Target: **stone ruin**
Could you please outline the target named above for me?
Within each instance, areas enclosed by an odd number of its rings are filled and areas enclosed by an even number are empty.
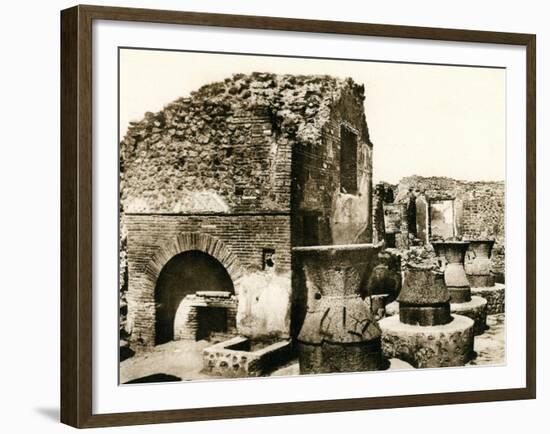
[[[364,112],[364,87],[352,81],[326,76],[303,76],[255,73],[234,75],[223,81],[203,86],[188,97],[175,100],[157,113],[147,113],[141,121],[132,123],[122,142],[120,155],[121,245],[125,247],[121,273],[127,277],[120,293],[127,312],[123,313],[124,332],[133,351],[147,351],[156,345],[179,339],[200,339],[227,334],[229,339],[241,337],[250,343],[251,353],[257,341],[286,342],[297,337],[305,318],[307,293],[302,268],[295,263],[292,248],[299,246],[359,244],[372,242],[372,147]],[[239,342],[237,350],[230,344],[224,351],[247,351]],[[217,317],[216,321],[204,322],[207,313]],[[234,372],[243,373],[248,369],[241,366]],[[186,272],[191,267],[197,271],[192,275]]]
[[[463,181],[444,177],[432,177],[411,176],[402,178],[397,185],[381,182],[374,188],[374,240],[385,240],[388,246],[406,249],[412,246],[429,244],[432,240],[439,241],[450,239],[479,240],[490,239],[494,241],[490,263],[491,271],[497,283],[504,283],[505,229],[504,213],[505,195],[504,182]],[[470,260],[467,255],[466,266]]]
[[[364,88],[351,81],[325,76],[299,76],[256,73],[248,75],[238,74],[218,83],[210,84],[131,125],[121,145],[121,228],[124,264],[121,296],[127,311],[121,320],[132,349],[140,352],[172,339],[222,339],[203,350],[204,372],[229,377],[265,375],[298,353],[301,374],[386,369],[388,358],[398,357],[419,368],[464,365],[472,355],[474,335],[484,332],[486,304],[492,314],[504,310],[504,287],[492,283],[493,265],[490,246],[481,242],[437,244],[430,209],[437,196],[417,195],[408,186],[406,195],[388,185],[372,194],[372,147],[364,112]],[[475,198],[467,202],[461,192],[458,201],[463,204],[459,225],[446,223],[437,230],[452,230],[452,238],[456,238],[456,228],[467,228],[466,210],[475,208]],[[475,256],[463,265],[468,244]],[[194,278],[184,270],[191,265],[196,272]],[[487,294],[490,302],[472,303]]]

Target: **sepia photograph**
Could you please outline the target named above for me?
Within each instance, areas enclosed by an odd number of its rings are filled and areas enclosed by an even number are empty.
[[[505,297],[506,68],[497,67],[294,57],[120,47],[118,52],[119,234],[119,330],[119,384],[129,384],[445,368],[475,369],[506,364]]]

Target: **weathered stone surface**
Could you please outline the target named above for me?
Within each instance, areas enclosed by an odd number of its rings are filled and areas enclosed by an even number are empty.
[[[414,268],[431,269],[435,271],[441,271],[441,264],[431,244],[425,244],[427,245],[413,246],[405,250],[399,251],[398,250],[401,261],[401,268],[405,268],[409,267]]]
[[[473,353],[474,336],[473,331],[474,321],[469,318],[458,315],[453,315],[453,320],[448,324],[430,327],[421,327],[401,323],[398,316],[394,315],[380,320],[380,326],[382,330],[382,350],[385,357],[390,358],[398,358],[404,360],[417,368],[435,368],[440,367],[463,366],[469,361]]]
[[[302,247],[292,248],[304,268],[308,295],[308,309],[298,337],[298,348],[301,361],[301,372],[342,372],[375,369],[372,360],[381,360],[379,349],[380,329],[368,303],[364,302],[359,294],[362,277],[368,270],[372,270],[378,249],[370,244],[359,245]],[[378,355],[367,355],[378,351]]]
[[[349,296],[344,298],[330,297],[325,297],[314,311],[308,312],[298,338],[299,342],[314,343],[330,342],[335,343],[350,343],[367,342],[380,337],[380,331],[375,317],[368,305],[358,296]]]
[[[226,326],[224,332],[229,335],[236,334],[236,319],[237,301],[234,295],[229,294],[229,297],[224,296],[220,297],[211,297],[203,295],[196,294],[186,296],[180,303],[174,317],[173,326],[173,340],[198,340],[204,338],[198,335],[199,333],[201,316],[199,310],[210,307],[226,309]]]
[[[471,287],[472,289],[476,287],[490,287],[494,286],[495,282],[495,278],[492,274],[488,275],[475,275],[467,274],[468,279]]]
[[[247,335],[255,337],[276,335],[282,338],[289,337],[289,319],[291,284],[290,217],[285,215],[202,215],[198,216],[176,215],[125,215],[124,221],[128,231],[128,274],[129,282],[127,295],[128,311],[127,325],[133,349],[152,346],[155,342],[155,290],[157,280],[165,264],[174,256],[184,251],[198,250],[214,257],[228,270],[235,287],[235,293],[239,307],[238,328]],[[275,249],[275,264],[270,270],[261,270],[262,250],[266,246]]]
[[[308,307],[306,316],[298,337],[299,341],[307,343],[321,343],[325,341],[336,343],[352,343],[369,341],[380,337],[380,332],[373,314],[366,303],[361,299],[359,293],[362,276],[372,269],[374,261],[378,253],[378,249],[370,244],[358,244],[356,245],[334,246],[297,247],[292,249],[304,268],[308,298]]]
[[[481,297],[476,296],[472,296],[470,301],[462,303],[451,303],[450,307],[452,313],[468,317],[474,320],[474,335],[481,335],[487,328],[486,322],[487,312],[487,300]]]
[[[442,242],[431,242],[437,255],[443,259],[444,265],[445,284],[449,290],[451,297],[451,303],[455,303],[466,302],[470,300],[470,285],[464,268],[464,264],[466,252],[469,246],[469,242],[455,241],[444,241]]]
[[[505,285],[497,283],[491,287],[476,287],[472,288],[472,295],[481,297],[487,300],[487,314],[489,315],[501,313],[505,313]]]
[[[326,76],[300,76],[254,73],[235,75],[221,82],[205,85],[185,98],[179,98],[157,113],[147,113],[141,121],[132,123],[120,145],[120,168],[121,234],[129,230],[127,241],[128,265],[121,256],[121,283],[127,271],[128,285],[122,284],[121,293],[124,309],[121,322],[133,346],[151,347],[155,341],[155,284],[163,265],[168,261],[167,251],[176,256],[189,246],[173,249],[174,242],[184,236],[207,237],[210,241],[194,248],[212,255],[226,267],[234,282],[238,305],[237,326],[240,332],[255,337],[266,335],[289,336],[291,319],[290,305],[293,301],[297,311],[305,310],[301,294],[295,295],[290,284],[290,245],[323,244],[367,243],[372,241],[372,147],[364,111],[365,88],[349,79],[344,80]],[[353,137],[355,170],[342,171],[339,164],[345,147],[344,136]],[[270,269],[261,268],[263,250],[274,250],[274,266]],[[304,228],[310,215],[315,216],[311,230],[312,239],[306,240]],[[352,180],[355,171],[356,191],[346,191],[343,182]],[[223,252],[232,251],[230,257],[218,255],[218,245],[224,245]]]
[[[449,302],[449,293],[444,282],[444,278],[442,273],[434,270],[430,267],[408,267],[404,269],[403,276],[403,287],[397,299],[400,303],[405,303],[409,305],[415,305],[419,306],[439,304]]]
[[[283,340],[266,346],[260,349],[251,350],[251,341],[247,338],[239,336],[233,338],[208,347],[203,350],[203,371],[210,374],[219,375],[226,378],[231,377],[255,377],[264,375],[287,361],[291,355],[291,345],[290,341]]]
[[[386,316],[385,306],[386,306],[392,298],[387,294],[376,294],[378,295],[367,296],[364,300],[367,305],[369,309],[374,315],[376,320],[378,320]]]
[[[495,238],[495,245],[491,261],[491,271],[498,277],[497,281],[503,283],[505,259],[504,232],[505,215],[504,211],[505,201],[505,183],[501,181],[488,182],[480,181],[465,181],[444,177],[432,177],[410,176],[401,179],[398,185],[393,185],[386,183],[379,183],[384,187],[375,197],[375,202],[392,192],[391,202],[401,203],[405,201],[411,186],[417,196],[417,224],[418,238],[423,242],[422,231],[424,227],[429,229],[429,222],[423,218],[428,212],[423,212],[426,208],[422,203],[420,207],[418,198],[423,197],[425,201],[437,199],[454,199],[456,235],[466,239]],[[426,238],[429,234],[427,229]]]
[[[360,372],[378,370],[383,366],[383,359],[380,338],[371,341],[368,345],[362,344],[348,344],[346,345],[334,344],[326,342],[322,344],[310,344],[300,343],[299,350],[299,362],[301,374],[313,374],[337,372]]]
[[[395,271],[390,269],[388,264],[384,263],[376,265],[372,271],[367,284],[367,295],[374,295],[385,294],[389,296],[392,300],[396,298],[399,293],[401,286],[401,275]]]
[[[494,277],[491,271],[491,253],[495,240],[470,240],[470,246],[467,255],[468,260],[465,263],[465,269],[469,282],[472,287],[490,287],[494,285],[495,281]]]
[[[330,107],[345,91],[348,82],[325,76],[296,76],[254,73],[249,75],[237,74],[224,81],[206,85],[191,94],[191,98],[180,98],[167,105],[159,113],[147,113],[142,120],[131,125],[121,144],[121,200],[126,211],[139,212],[186,212],[255,208],[280,210],[288,207],[291,186],[282,179],[273,187],[273,179],[285,164],[290,169],[288,160],[281,157],[273,131],[287,139],[309,144],[316,143],[321,137],[321,129],[330,117]],[[242,194],[237,194],[236,187],[242,188]],[[250,142],[256,142],[257,146],[249,146]],[[252,198],[243,201],[243,196]]]

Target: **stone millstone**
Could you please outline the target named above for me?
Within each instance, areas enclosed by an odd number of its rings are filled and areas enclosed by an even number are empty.
[[[449,293],[444,283],[444,277],[442,273],[428,268],[418,268],[406,268],[404,272],[403,287],[397,299],[398,302],[410,305],[422,306],[438,304],[444,303],[448,303],[450,299]]]
[[[465,264],[465,270],[471,287],[492,287],[495,283],[495,279],[491,272],[491,255],[495,240],[471,240],[469,248],[469,257],[473,259]]]
[[[446,241],[444,242],[433,242],[432,244],[438,256],[445,259],[445,272],[444,270],[445,283],[449,291],[451,299],[451,303],[460,303],[470,301],[471,293],[470,284],[466,275],[464,265],[466,252],[469,246],[469,242],[453,241]]]
[[[339,372],[359,372],[380,370],[383,364],[383,359],[381,347],[381,337],[367,343],[346,344],[346,345],[325,342],[322,344],[310,344],[299,342],[299,362],[301,374],[313,374]]]
[[[320,344],[325,342],[349,344],[372,341],[380,337],[381,331],[368,305],[358,296],[353,297],[324,297],[314,311],[307,313],[297,341],[314,344]]]
[[[406,268],[404,271],[404,279],[403,288],[398,298],[399,306],[399,318],[401,322],[412,325],[431,326],[445,324],[451,321],[449,302],[449,293],[444,282],[443,274],[430,268],[416,268]]]
[[[369,244],[297,247],[292,249],[303,266],[308,297],[306,317],[297,338],[300,364],[300,373],[346,372],[376,370],[380,369],[382,360],[380,340],[381,331],[368,303],[360,297],[360,286],[363,276],[372,270],[379,249]]]
[[[379,322],[382,332],[382,350],[385,357],[390,358],[396,358],[406,361],[416,368],[429,368],[463,366],[470,360],[473,354],[474,335],[473,331],[474,321],[467,317],[459,315],[452,315],[452,322],[443,325],[424,327],[400,323],[398,316],[393,316],[385,318]]]

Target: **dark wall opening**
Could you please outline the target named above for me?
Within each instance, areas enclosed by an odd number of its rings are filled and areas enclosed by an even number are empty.
[[[320,244],[319,227],[319,213],[315,212],[308,213],[307,211],[302,214],[303,227],[302,228],[302,245],[307,246],[315,246]]]
[[[156,313],[155,332],[155,344],[161,344],[174,339],[174,320],[177,309],[185,296],[201,291],[226,291],[234,294],[234,288],[232,280],[224,266],[212,256],[203,252],[194,250],[181,253],[169,260],[162,270],[156,284],[155,293]],[[222,327],[216,324],[217,328]]]
[[[342,126],[340,130],[340,187],[342,193],[356,194],[358,190],[357,181],[357,135],[353,132],[344,126]]]
[[[211,333],[221,332],[222,333],[227,332],[228,317],[227,312],[227,308],[219,307],[198,307],[198,327],[196,340],[208,339]]]

